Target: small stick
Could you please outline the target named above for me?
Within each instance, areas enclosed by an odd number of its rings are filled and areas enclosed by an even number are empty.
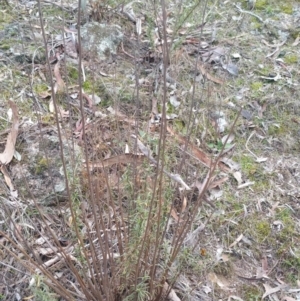
[[[257,15],[249,11],[244,10],[239,7],[238,5],[234,4],[235,7],[242,13],[250,14],[251,15],[257,18],[260,22],[264,23],[263,19]]]

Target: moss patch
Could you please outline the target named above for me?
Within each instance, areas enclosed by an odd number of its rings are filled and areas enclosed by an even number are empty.
[[[298,56],[295,54],[289,54],[285,56],[284,59],[285,63],[290,64],[296,64],[298,61]]]
[[[257,286],[251,285],[246,285],[246,284],[242,286],[242,296],[244,300],[250,301],[254,301],[261,300],[261,298],[263,294],[262,290]]]
[[[285,4],[281,4],[280,7],[281,12],[288,14],[290,14],[290,16],[293,12],[293,8],[292,4],[288,3],[283,3]]]
[[[255,9],[260,10],[264,10],[268,4],[268,1],[266,0],[257,0],[255,4]]]

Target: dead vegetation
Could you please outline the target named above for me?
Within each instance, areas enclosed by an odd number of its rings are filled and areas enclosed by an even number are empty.
[[[296,300],[300,299],[299,174],[299,59],[300,7],[298,1],[279,2],[262,0],[239,2],[232,1],[152,2],[80,1],[9,1],[0,3],[0,68],[2,149],[0,156],[2,175],[0,221],[0,300],[260,300]]]

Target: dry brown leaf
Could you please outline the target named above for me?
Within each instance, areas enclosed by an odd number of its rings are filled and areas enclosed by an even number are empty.
[[[59,68],[60,68],[60,63],[59,61],[55,64],[54,69],[54,75],[56,79],[56,92],[60,92],[64,90],[65,86],[65,84],[61,76]]]
[[[291,297],[285,295],[282,300],[285,301],[297,301],[297,300]]]
[[[240,171],[237,171],[232,174],[238,183],[238,185],[241,185],[242,183],[242,175]]]
[[[135,163],[137,162],[142,163],[145,157],[144,155],[126,154],[116,156],[105,159],[101,162],[91,162],[89,163],[89,167],[90,171],[92,171],[96,169],[101,169],[116,164],[126,164]]]
[[[59,116],[62,118],[68,118],[70,116],[69,111],[64,110],[62,106],[60,106],[58,107],[59,111]]]
[[[163,293],[165,296],[168,292],[168,296],[167,296],[170,301],[181,301],[179,297],[177,296],[175,291],[173,290],[175,289],[170,288],[170,287],[167,282],[165,282],[163,288]]]
[[[192,152],[192,154],[206,166],[209,167],[211,167],[213,163],[211,159],[202,151],[195,145],[193,143],[189,142],[188,141],[188,146],[189,146]],[[186,138],[180,135],[173,131],[173,129],[169,127],[167,127],[167,131],[173,136],[180,142],[184,144],[186,143]],[[220,162],[216,165],[223,171],[226,172],[230,171],[230,170],[224,163]]]
[[[219,275],[218,276],[213,272],[212,272],[208,274],[208,279],[213,283],[217,284],[221,289],[226,290],[232,290],[229,288],[229,284],[228,282],[223,276]]]
[[[5,148],[3,153],[0,154],[0,162],[5,165],[9,163],[12,159],[14,155],[15,149],[15,145],[18,133],[19,124],[19,120],[17,108],[16,104],[12,101],[9,101],[10,106],[12,110],[12,125],[10,133],[8,135]]]
[[[89,108],[93,108],[93,101],[87,94],[83,93],[82,92],[82,97],[85,98],[89,105]]]
[[[191,149],[194,156],[198,159],[205,165],[209,168],[212,164],[212,162],[210,158],[202,151],[190,142],[188,144]],[[186,138],[174,132],[172,128],[168,127],[167,126],[167,131],[178,140],[182,143],[186,144]]]
[[[186,208],[187,204],[187,199],[184,195],[183,199],[181,212],[184,212]]]
[[[272,288],[269,284],[265,283],[263,283],[264,289],[265,287],[265,292],[263,296],[262,295],[262,300],[268,296],[275,293],[280,291],[283,288],[287,286],[285,285],[280,285],[276,287]]]
[[[230,248],[234,247],[238,242],[242,240],[243,236],[243,234],[238,235],[240,236],[228,247]]]
[[[203,76],[204,76],[209,80],[221,85],[224,84],[224,81],[220,79],[215,77],[208,73],[208,71],[200,64],[198,64],[198,68],[199,68]]]
[[[44,99],[50,97],[51,97],[51,92],[49,91],[42,91],[38,93],[39,97],[43,98]]]
[[[136,125],[136,120],[129,118],[124,114],[118,111],[113,109],[113,108],[110,107],[106,109],[112,114],[123,120],[121,121],[124,121],[132,125]]]
[[[152,100],[152,113],[156,115],[158,114],[157,101],[156,97],[155,99],[154,97]]]
[[[212,182],[208,185],[208,189],[210,190],[211,189],[219,186],[225,182],[229,179],[228,177],[224,177],[220,179]]]
[[[276,212],[276,210],[279,206],[280,204],[281,203],[277,201],[272,207],[270,210],[270,208],[268,209],[271,215],[274,216],[275,216]]]
[[[198,180],[193,183],[192,186],[192,187],[196,187],[198,189],[198,193],[200,196],[203,192],[203,190],[206,186],[207,188],[211,182],[213,182],[216,176],[211,176],[213,177],[209,178],[209,172],[208,172],[204,180],[203,181],[203,182],[198,181]],[[210,181],[209,182],[209,183],[206,182]]]
[[[13,230],[13,232],[18,241],[21,242],[23,241],[22,232],[22,226],[18,223],[14,223]]]
[[[172,208],[171,211],[171,215],[175,220],[177,223],[180,219],[177,214],[174,208]]]
[[[239,189],[239,190],[250,186],[255,184],[255,182],[249,182],[251,181],[244,183],[238,186],[237,189]]]
[[[265,254],[261,260],[262,266],[262,270],[265,275],[267,275],[269,270],[268,263],[268,261],[266,256]]]
[[[16,191],[15,189],[9,175],[7,170],[5,166],[3,164],[0,168],[0,169],[4,176],[5,181],[10,190],[10,192],[13,197],[17,197],[18,195],[17,189]]]
[[[293,43],[292,46],[297,46],[299,44],[300,40],[300,36],[298,34],[298,36]]]

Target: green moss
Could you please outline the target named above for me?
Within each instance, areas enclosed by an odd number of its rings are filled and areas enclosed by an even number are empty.
[[[276,136],[280,134],[281,132],[281,126],[279,125],[271,125],[270,127],[269,125],[268,131],[268,135],[271,136]]]
[[[68,77],[69,79],[74,80],[72,81],[78,80],[78,75],[79,77],[78,70],[78,69],[74,67],[67,67]]]
[[[264,10],[268,4],[268,1],[266,0],[257,0],[255,4],[255,9],[258,10]]]
[[[243,285],[241,290],[242,292],[242,296],[244,300],[251,301],[256,301],[261,300],[263,293],[258,286],[250,285],[244,284],[246,285]]]
[[[12,21],[14,16],[12,15],[14,14],[9,14],[11,13],[7,10],[2,10],[4,11],[0,11],[0,25],[3,25],[4,26]]]
[[[35,174],[38,175],[42,174],[44,171],[48,169],[48,162],[46,158],[45,157],[41,157],[43,158],[40,158],[35,167]]]
[[[82,86],[86,93],[87,92],[92,92],[93,84],[88,80],[86,80],[82,85]]]
[[[173,122],[174,127],[177,132],[182,133],[182,132],[185,127],[185,123],[184,121],[179,119],[175,119]]]
[[[263,28],[262,27],[262,23],[257,20],[257,18],[253,17],[252,16],[251,28],[255,30]]]
[[[121,102],[125,102],[129,103],[132,102],[132,93],[130,93],[123,91],[119,96],[119,98]]]
[[[297,284],[296,283],[300,276],[300,255],[299,253],[294,255],[289,255],[284,258],[282,264],[282,268],[283,266],[284,270],[287,270],[288,272],[286,276],[287,280],[293,284]]]
[[[232,264],[228,261],[226,262],[218,262],[213,268],[213,272],[219,275],[225,276],[230,276],[232,273],[233,269]]]
[[[293,39],[297,39],[298,37],[299,35],[300,37],[300,30],[296,28],[291,28],[289,31],[290,35]]]
[[[31,286],[30,289],[34,296],[34,299],[42,301],[51,301],[58,300],[58,295],[50,288],[43,282],[43,278],[40,276],[35,275],[35,281],[34,285]]]
[[[34,88],[35,93],[39,95],[40,94],[43,92],[49,91],[48,90],[48,86],[46,84],[40,83],[42,84],[38,84],[34,85],[33,90]]]
[[[276,237],[279,241],[283,243],[287,243],[289,242],[292,235],[295,237],[299,236],[295,228],[295,224],[293,218],[291,210],[287,208],[285,208],[281,210],[276,214],[276,220],[280,220],[283,224],[283,228],[279,231],[276,233]]]
[[[271,73],[272,73],[273,69],[273,66],[264,65],[263,68],[260,69],[259,72],[260,75],[267,76]]]
[[[298,62],[298,56],[295,54],[289,54],[285,56],[284,59],[285,63],[290,64],[294,64]]]
[[[285,208],[281,210],[276,214],[276,219],[278,219],[285,223],[290,223],[292,221],[291,210],[287,208]]]
[[[248,177],[253,175],[257,170],[257,165],[254,161],[252,157],[243,155],[239,160],[240,160],[241,168],[244,174]]]
[[[255,182],[255,183],[252,187],[257,193],[264,192],[270,188],[270,182],[267,176],[261,172],[262,171],[258,169],[256,173],[251,177],[250,176],[250,180]]]
[[[52,6],[47,6],[47,8],[43,10],[43,15],[51,17],[56,16],[55,20],[59,20],[60,19],[59,17],[63,18],[68,18],[68,13],[57,6],[51,5]]]
[[[266,238],[271,234],[271,229],[270,224],[266,221],[265,221],[261,220],[263,221],[258,221],[255,225],[256,234],[259,241],[263,241]]]
[[[253,82],[250,87],[251,87],[251,90],[255,91],[255,92],[260,90],[263,86],[263,83],[261,82]]]
[[[3,50],[9,50],[10,49],[10,45],[5,43],[1,44],[0,45],[0,49]]]
[[[54,114],[46,114],[42,116],[41,117],[41,121],[45,124],[55,124],[55,119],[53,115]]]
[[[243,212],[244,210],[244,204],[240,199],[236,199],[233,194],[227,193],[225,194],[226,204],[228,204],[228,209],[229,207],[230,212],[235,211],[237,213]]]
[[[281,4],[280,7],[281,12],[285,13],[286,14],[290,14],[290,16],[293,12],[293,7],[291,3],[283,3],[285,4]]]

